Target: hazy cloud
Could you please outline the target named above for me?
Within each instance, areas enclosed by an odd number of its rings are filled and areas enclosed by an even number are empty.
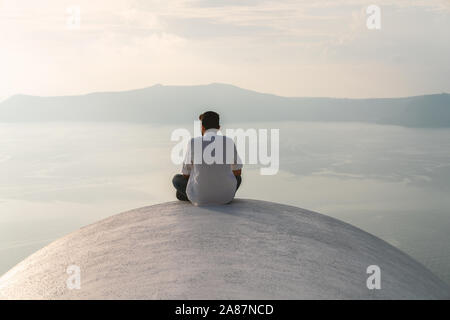
[[[287,95],[330,96],[398,96],[445,91],[450,91],[450,43],[450,0],[380,0],[376,3],[382,10],[382,29],[375,31],[366,29],[366,1],[359,0],[319,1],[293,0],[262,1],[188,0],[137,0],[87,1],[45,0],[41,1],[3,0],[0,4],[0,39],[2,43],[0,54],[0,97],[20,92],[34,94],[63,94],[105,90],[118,90],[147,86],[155,83],[178,84],[193,84],[215,82],[227,82],[252,89]],[[66,8],[77,4],[81,10],[81,26],[79,30],[68,30]]]

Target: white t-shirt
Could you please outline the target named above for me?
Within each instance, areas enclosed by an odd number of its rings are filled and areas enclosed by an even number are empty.
[[[188,145],[185,160],[183,164],[182,173],[186,175],[190,175],[186,190],[187,198],[195,205],[211,205],[226,204],[233,200],[236,191],[237,181],[232,171],[242,169],[242,163],[237,153],[236,147],[233,140],[225,136],[218,134],[218,129],[207,129],[202,137],[193,138]]]

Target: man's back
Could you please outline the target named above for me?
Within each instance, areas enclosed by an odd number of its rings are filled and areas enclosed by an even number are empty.
[[[189,175],[189,179],[186,190],[187,197],[195,205],[212,205],[228,203],[233,200],[237,186],[237,180],[232,170],[240,170],[242,166],[233,140],[222,135],[217,134],[218,129],[208,129],[203,136],[194,138],[190,141],[182,171],[184,175]]]

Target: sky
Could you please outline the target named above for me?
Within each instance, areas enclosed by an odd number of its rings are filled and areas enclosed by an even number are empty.
[[[216,82],[233,84],[247,89],[287,96],[319,96],[356,98],[375,97],[391,97],[450,92],[450,0],[274,0],[38,0],[0,0],[0,100],[19,93],[45,96],[81,94],[99,91],[116,91],[140,88],[156,84],[173,85],[192,85]],[[381,29],[368,29],[366,8],[373,4],[380,8]]]

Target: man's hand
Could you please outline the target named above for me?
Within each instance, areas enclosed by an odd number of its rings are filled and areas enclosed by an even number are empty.
[[[237,170],[234,170],[232,171],[235,176],[241,176],[241,169]]]

